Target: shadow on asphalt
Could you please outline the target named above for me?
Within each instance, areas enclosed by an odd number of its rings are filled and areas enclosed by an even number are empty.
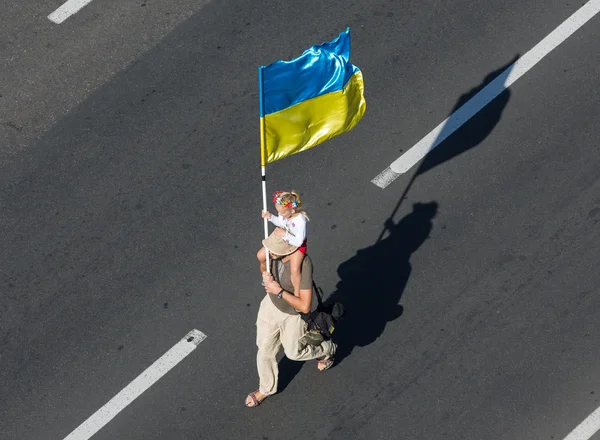
[[[427,239],[433,227],[433,222],[438,210],[437,202],[413,204],[413,211],[396,223],[394,217],[417,177],[430,170],[477,146],[490,134],[501,119],[502,113],[510,98],[511,91],[506,89],[426,156],[406,187],[390,217],[385,221],[383,231],[375,244],[357,251],[356,255],[341,264],[338,269],[340,280],[335,291],[327,298],[327,303],[340,302],[345,306],[346,314],[343,320],[339,323],[335,339],[339,346],[335,362],[339,362],[352,353],[355,346],[363,347],[373,342],[382,335],[387,324],[402,315],[403,307],[399,304],[412,270],[410,257]],[[501,75],[506,78],[511,72],[511,67],[519,58],[518,53],[510,62],[487,75],[481,83],[461,96],[450,113],[452,114],[490,83]]]
[[[356,346],[363,347],[373,342],[381,336],[387,324],[401,316],[404,309],[399,303],[412,270],[410,257],[427,239],[433,227],[433,220],[437,213],[438,206],[436,202],[413,204],[413,211],[396,223],[390,218],[386,222],[387,236],[371,246],[360,250],[351,258],[340,265],[338,269],[340,280],[334,293],[328,298],[327,302],[337,301],[344,304],[346,315],[339,324],[335,341],[339,344],[335,361],[339,362],[349,355]]]
[[[326,307],[335,301],[343,303],[347,314],[340,323],[334,339],[338,346],[336,362],[340,361],[351,353],[355,346],[365,346],[375,341],[383,332],[387,323],[401,316],[403,309],[399,302],[411,272],[410,256],[421,246],[428,237],[433,227],[433,219],[436,215],[438,207],[437,202],[413,204],[413,211],[397,223],[390,219],[386,221],[387,236],[370,247],[359,250],[355,256],[341,264],[338,269],[340,280],[336,291],[325,300]],[[278,392],[283,392],[302,367],[303,363],[289,360],[285,355],[279,362],[279,377]]]
[[[289,359],[284,355],[278,363],[279,370],[278,387],[278,393],[283,392],[293,379],[299,372],[303,368],[304,362],[293,361]]]
[[[455,131],[443,142],[426,156],[419,167],[416,176],[422,174],[439,165],[444,163],[480,144],[493,130],[500,120],[504,109],[508,103],[511,95],[511,89],[506,89],[482,109],[472,118]],[[500,76],[507,78],[512,70],[512,66],[520,57],[518,53],[511,61],[487,75],[480,84],[461,96],[450,113],[452,114],[490,83]],[[440,135],[444,135],[444,129]]]

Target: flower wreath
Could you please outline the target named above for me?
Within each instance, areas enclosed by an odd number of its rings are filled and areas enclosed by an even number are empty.
[[[279,204],[285,208],[296,208],[300,205],[301,201],[300,200],[297,196],[291,201],[283,201],[282,198],[284,194],[290,194],[290,193],[283,191],[276,191],[274,194],[273,199],[273,203]]]

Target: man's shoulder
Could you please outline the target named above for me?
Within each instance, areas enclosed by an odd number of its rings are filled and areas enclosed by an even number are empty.
[[[308,255],[305,255],[302,264],[301,271],[301,275],[300,273],[301,279],[300,288],[307,290],[312,288],[313,276],[313,268],[312,261]]]
[[[304,269],[304,266],[309,266],[312,268],[313,265],[312,260],[308,254],[305,254],[304,257],[303,262],[302,264]]]
[[[313,264],[311,259],[309,255],[305,255],[302,264],[301,271],[301,275],[304,276],[304,275],[308,276],[312,278],[313,270]]]

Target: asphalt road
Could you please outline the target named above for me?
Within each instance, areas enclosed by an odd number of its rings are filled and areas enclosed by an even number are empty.
[[[383,190],[369,181],[446,117],[460,104],[565,20],[581,4],[537,1],[316,1],[293,2],[222,0],[209,2],[141,0],[125,4],[95,0],[59,26],[45,18],[62,3],[24,1],[5,5],[0,20],[0,326],[0,439],[63,439],[194,327],[209,336],[198,348],[97,433],[93,439],[504,439],[562,439],[600,404],[598,292],[600,285],[600,153],[598,149],[600,94],[600,17],[595,17],[453,135],[418,166]],[[323,374],[313,365],[282,360],[280,393],[250,411],[242,404],[247,393],[257,388],[254,321],[263,292],[255,258],[262,234],[258,131],[257,66],[296,56],[309,46],[332,38],[349,25],[353,35],[352,61],[364,72],[368,108],[365,117],[352,132],[268,167],[268,190],[295,188],[302,193],[311,219],[309,252],[316,266],[316,281],[347,306],[348,316],[338,329],[339,363]]]

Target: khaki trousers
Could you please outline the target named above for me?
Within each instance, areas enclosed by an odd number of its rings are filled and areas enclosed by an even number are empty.
[[[306,345],[301,345],[299,339],[305,334],[306,324],[299,315],[291,315],[280,311],[266,295],[262,301],[259,310],[256,324],[257,328],[257,344],[258,348],[257,359],[257,366],[259,377],[259,391],[265,395],[271,395],[277,392],[278,374],[278,365],[276,356],[282,345],[286,356],[289,360],[304,361],[330,356],[335,353],[335,346],[332,341],[324,341],[320,346]]]

